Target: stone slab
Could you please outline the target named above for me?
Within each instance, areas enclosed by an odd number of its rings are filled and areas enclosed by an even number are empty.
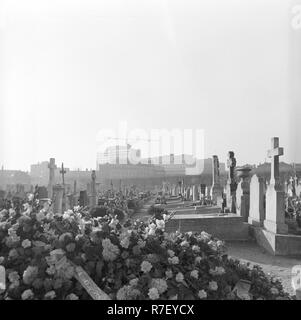
[[[271,254],[275,255],[290,256],[301,256],[301,236],[296,235],[282,234],[277,234],[259,227],[254,226],[250,226],[250,235],[255,238],[257,244],[266,250]]]
[[[238,216],[234,214],[229,214],[225,216],[218,216],[218,212],[214,214],[179,214],[175,215],[172,219],[167,222],[166,227],[166,232],[175,232],[178,230],[181,232],[200,232],[204,231],[222,240],[231,241],[241,241],[249,239],[249,225],[243,222],[243,218]]]

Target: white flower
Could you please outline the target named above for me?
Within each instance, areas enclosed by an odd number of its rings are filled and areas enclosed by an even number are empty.
[[[30,299],[34,297],[34,292],[33,294],[32,290],[28,289],[24,291],[21,296],[22,300],[26,300]]]
[[[138,284],[138,280],[140,279],[137,278],[133,278],[135,279],[130,280],[129,284],[131,285],[129,286],[136,286]]]
[[[103,251],[102,253],[104,260],[109,261],[113,261],[116,259],[120,252],[119,248],[116,245],[112,244],[111,240],[106,238],[107,239],[102,240]]]
[[[43,212],[42,213],[42,209],[40,212],[36,214],[36,217],[37,221],[41,222],[42,221],[45,219],[45,216]]]
[[[215,267],[215,269],[211,269],[210,268],[209,273],[214,276],[223,275],[225,273],[225,269],[222,267]]]
[[[156,219],[156,225],[158,229],[163,230],[165,229],[165,224],[164,220],[162,220]]]
[[[22,246],[23,248],[27,248],[31,247],[31,241],[27,239],[26,239],[22,241]]]
[[[279,290],[275,287],[272,287],[270,290],[273,295],[278,295],[279,294]]]
[[[141,264],[141,271],[145,273],[151,272],[149,271],[152,269],[152,265],[151,263],[147,261],[143,261]]]
[[[54,290],[47,292],[44,296],[45,299],[51,299],[51,300],[55,298],[56,296],[56,294]]]
[[[198,279],[199,275],[199,274],[198,270],[193,270],[193,272],[192,270],[190,274],[191,276],[192,277],[196,279]]]
[[[195,258],[195,263],[200,263],[202,261],[202,257],[199,256]]]
[[[79,297],[73,293],[70,294],[66,296],[66,300],[79,300]]]
[[[0,265],[4,262],[5,258],[2,256],[0,256]]]
[[[179,282],[183,282],[184,278],[184,275],[180,272],[178,273],[177,273],[176,277],[176,281]]]
[[[175,256],[171,258],[168,258],[169,263],[174,265],[179,264],[179,258],[176,256]]]
[[[152,279],[151,283],[151,287],[156,288],[158,290],[159,294],[161,294],[165,292],[168,288],[166,281],[163,279]]]
[[[124,248],[127,249],[129,247],[130,243],[129,239],[130,238],[126,237],[124,238],[120,241],[120,245]]]
[[[198,293],[198,297],[201,299],[203,299],[207,298],[207,294],[205,290],[200,290]]]
[[[14,271],[10,273],[9,272],[8,278],[11,283],[19,282],[20,278],[19,274],[17,273],[19,272]]]
[[[169,279],[173,277],[173,273],[172,270],[168,269],[165,273],[166,277]]]
[[[216,291],[218,288],[217,282],[215,281],[210,281],[209,284],[209,289],[213,291]]]
[[[192,248],[193,251],[197,253],[201,252],[200,251],[200,247],[196,245],[193,245]]]
[[[154,300],[159,299],[159,293],[157,289],[156,288],[152,288],[150,289],[149,290],[148,295],[151,300]]]
[[[185,240],[183,241],[182,241],[180,245],[183,247],[189,247],[189,242]]]
[[[29,201],[32,201],[34,198],[34,194],[30,193],[29,192],[28,196],[27,196]]]
[[[175,252],[172,250],[167,250],[167,252],[170,257],[174,257],[175,256]]]

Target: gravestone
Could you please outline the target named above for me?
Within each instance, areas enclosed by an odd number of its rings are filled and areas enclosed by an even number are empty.
[[[26,195],[25,190],[25,186],[21,184],[17,184],[16,187],[16,196],[22,199],[24,199]]]
[[[285,193],[281,189],[279,170],[279,157],[283,155],[283,148],[279,148],[279,138],[275,137],[271,141],[272,145],[271,149],[268,153],[268,156],[272,159],[271,172],[271,179],[269,184],[267,188],[266,197],[266,218],[264,221],[264,225],[265,229],[276,234],[288,234],[288,227],[285,223]]]
[[[46,187],[42,186],[38,186],[37,191],[36,189],[37,194],[37,198],[40,199],[48,198],[48,192]]]
[[[254,174],[251,179],[250,188],[250,208],[248,222],[253,225],[258,226],[263,226],[263,222],[265,218],[265,203],[264,205],[265,199],[265,184],[262,178],[260,178],[255,174]]]
[[[55,160],[54,158],[50,158],[49,165],[48,164],[49,171],[49,175],[48,192],[48,196],[51,200],[53,196],[53,188],[55,180],[55,169],[58,167],[55,164]]]
[[[287,193],[288,196],[290,197],[294,197],[296,195],[294,183],[294,179],[291,177],[289,180],[288,188]]]
[[[59,185],[55,185],[54,187],[53,185],[53,212],[56,213],[63,213],[63,206],[64,190],[65,190],[63,186]]]
[[[74,180],[73,191],[73,206],[77,206],[78,202],[77,191],[77,182],[78,181]]]
[[[192,192],[193,202],[195,202],[199,200],[198,197],[198,190],[196,185],[193,185],[192,188]]]
[[[191,191],[190,187],[187,187],[186,194],[186,199],[189,200],[190,200],[191,195]]]
[[[222,188],[220,184],[220,178],[219,163],[218,156],[214,155],[212,159],[212,173],[213,183],[210,192],[210,196],[213,203],[221,207],[222,201],[223,203],[222,196]]]
[[[201,184],[200,187],[201,191],[200,189],[200,193],[204,196],[206,195],[206,184]]]
[[[301,197],[301,182],[299,182],[296,187],[296,195],[297,197]]]
[[[172,196],[176,196],[176,187],[174,186],[172,186]]]
[[[2,190],[0,190],[0,199],[5,199],[6,191]]]
[[[81,191],[80,190],[79,205],[82,207],[84,207],[88,205],[88,198],[87,191],[85,190]]]

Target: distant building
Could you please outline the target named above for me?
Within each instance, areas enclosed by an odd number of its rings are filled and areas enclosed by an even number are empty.
[[[14,185],[20,184],[21,185],[26,185],[30,186],[31,182],[30,175],[26,172],[18,170],[6,170],[2,169],[1,171],[0,169],[0,188],[4,190],[9,186]]]
[[[141,155],[141,151],[138,149],[134,149],[128,144],[125,146],[119,146],[121,145],[112,146],[108,147],[103,153],[98,153],[97,156],[97,168],[99,165],[106,164],[124,164],[133,163],[134,160],[139,159],[138,162],[140,159]],[[133,159],[132,161],[130,160]]]

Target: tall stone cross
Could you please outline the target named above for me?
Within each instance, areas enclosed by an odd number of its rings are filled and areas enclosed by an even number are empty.
[[[271,150],[268,151],[268,157],[272,159],[271,164],[271,177],[270,184],[274,185],[278,185],[280,181],[279,180],[280,176],[279,171],[279,157],[283,155],[284,153],[284,149],[281,147],[279,147],[279,138],[277,137],[273,137],[271,140]]]
[[[66,170],[64,169],[64,165],[62,162],[60,173],[62,176],[63,187],[65,185],[65,181],[64,177],[66,173]]]
[[[49,175],[48,192],[48,198],[52,199],[53,195],[53,190],[55,174],[55,170],[57,167],[55,163],[55,159],[54,158],[50,158],[49,165],[48,164],[49,171]]]

